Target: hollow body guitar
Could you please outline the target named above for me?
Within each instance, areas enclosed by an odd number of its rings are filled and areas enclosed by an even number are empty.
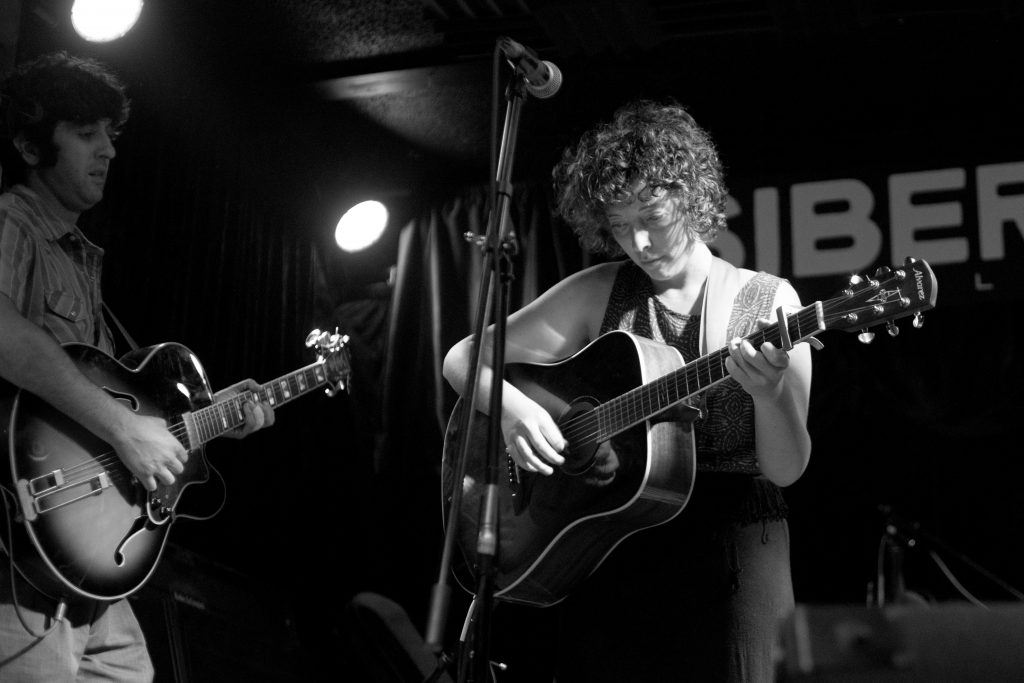
[[[315,331],[307,338],[307,346],[317,347],[317,362],[249,391],[215,402],[204,370],[197,357],[181,344],[169,343],[137,350],[118,360],[93,346],[71,343],[63,347],[79,370],[95,384],[139,414],[161,417],[190,454],[184,470],[171,485],[159,484],[155,492],[146,492],[109,445],[31,393],[17,389],[0,400],[0,426],[8,463],[0,475],[12,536],[2,539],[18,570],[35,588],[52,597],[75,595],[108,601],[129,595],[143,585],[157,565],[185,489],[209,480],[210,471],[204,452],[206,442],[244,424],[243,402],[256,399],[278,406],[327,384],[329,394],[342,387],[349,377],[347,338]]]
[[[562,600],[631,533],[669,521],[683,510],[694,487],[696,463],[691,427],[697,413],[684,402],[728,377],[725,347],[686,364],[675,349],[623,331],[605,333],[571,357],[553,364],[508,363],[505,378],[552,415],[567,441],[566,462],[548,477],[524,471],[509,460],[507,481],[498,487],[499,544],[493,563],[495,599],[548,607]],[[778,322],[745,337],[756,349],[766,342],[787,349],[804,340],[820,345],[814,337],[825,330],[861,331],[885,321],[894,335],[896,319],[913,315],[919,327],[922,312],[935,306],[938,285],[927,262],[908,258],[902,267],[880,269],[872,280],[856,277],[835,298],[814,303],[792,313],[777,312]],[[449,421],[442,460],[442,493],[446,526],[457,513],[456,541],[463,561],[455,564],[455,577],[468,592],[476,591],[471,575],[477,565],[477,540],[481,499],[485,494],[488,417],[474,410],[465,436],[469,443],[461,481],[461,498],[457,511],[450,511],[460,458],[464,404],[460,398]]]

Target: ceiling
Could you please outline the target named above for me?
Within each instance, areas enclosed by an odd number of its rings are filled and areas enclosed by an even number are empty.
[[[966,104],[1000,87],[999,78],[1019,73],[1023,4],[1013,0],[148,0],[137,35],[124,41],[122,63],[133,65],[149,54],[170,103],[192,86],[187,81],[215,74],[202,102],[213,102],[217,92],[276,93],[251,109],[250,116],[290,103],[271,125],[291,131],[288,143],[300,159],[327,165],[343,154],[375,168],[378,176],[414,183],[425,177],[485,180],[505,103],[500,99],[511,70],[501,61],[494,77],[496,40],[504,35],[532,48],[564,73],[564,86],[553,98],[524,104],[515,170],[524,174],[547,174],[561,149],[618,105],[633,97],[672,97],[689,107],[723,147],[741,148],[747,158],[793,158],[791,140],[815,150],[841,131],[847,140],[860,131],[885,129],[890,136],[955,119]],[[22,0],[24,38],[31,23],[56,25],[72,0]],[[183,62],[178,82],[167,79],[165,63]],[[1009,126],[1020,108],[1003,107]],[[167,44],[162,53],[154,48],[161,39]],[[135,75],[162,85],[153,75]]]
[[[717,121],[711,128],[741,134],[749,120],[748,104],[760,106],[759,117],[771,120],[777,110],[780,125],[812,101],[862,85],[880,91],[928,86],[930,95],[942,90],[939,82],[920,82],[926,75],[912,73],[922,65],[931,73],[962,71],[979,43],[989,49],[1009,50],[1007,27],[1020,28],[1024,7],[1010,0],[835,0],[826,3],[813,0],[267,0],[261,3],[221,2],[225,31],[248,35],[250,47],[290,82],[304,84],[316,99],[358,112],[406,141],[419,154],[479,170],[487,162],[494,114],[493,56],[497,39],[505,35],[534,49],[541,57],[558,65],[565,77],[564,89],[554,98],[525,106],[523,142],[559,146],[628,97],[671,95]],[[498,91],[505,86],[508,71],[502,71]],[[238,6],[246,8],[244,21],[237,17]]]

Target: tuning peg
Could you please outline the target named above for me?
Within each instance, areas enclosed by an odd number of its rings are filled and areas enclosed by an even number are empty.
[[[874,274],[874,278],[882,279],[886,278],[892,273],[891,269],[887,266],[883,266],[878,268],[877,268]]]
[[[890,337],[897,337],[900,331],[898,327],[894,321],[888,321],[886,327],[887,327],[887,331]]]
[[[849,285],[854,286],[859,284],[864,281],[863,277],[858,274],[852,274],[849,279]]]
[[[328,338],[327,345],[330,348],[339,348],[347,344],[349,340],[349,336],[340,334],[338,327]]]
[[[876,334],[864,328],[857,336],[859,341],[864,344],[868,344],[872,343]]]
[[[317,344],[321,338],[325,333],[318,329],[314,329],[308,334],[306,339],[305,344],[307,348],[311,348]]]
[[[912,323],[915,329],[919,329],[923,327],[924,321],[924,315],[920,312],[916,312],[913,317],[913,321]]]

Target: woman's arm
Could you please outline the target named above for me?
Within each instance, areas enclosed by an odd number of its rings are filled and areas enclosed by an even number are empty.
[[[597,336],[618,264],[601,264],[575,274],[558,283],[535,300],[509,316],[506,329],[505,362],[549,363],[566,358]],[[553,419],[546,411],[506,380],[502,387],[502,434],[513,458],[523,469],[549,474],[553,471],[551,464],[560,464],[564,461],[559,453],[565,446],[565,441]],[[451,348],[444,361],[443,375],[461,396],[465,388],[474,349],[472,337],[467,337]],[[493,342],[493,325],[484,335],[476,397],[476,409],[487,414],[493,375],[491,369]]]
[[[733,338],[729,343],[730,355],[726,362],[727,369],[752,397],[754,406],[756,452],[761,471],[768,479],[781,486],[790,485],[802,475],[809,461],[811,449],[811,440],[807,428],[812,368],[810,346],[804,342],[795,346],[788,352],[767,343],[757,350],[748,342]],[[800,307],[799,297],[791,286],[784,282],[777,291],[774,307],[784,306],[787,311]],[[764,326],[775,321],[761,321]]]

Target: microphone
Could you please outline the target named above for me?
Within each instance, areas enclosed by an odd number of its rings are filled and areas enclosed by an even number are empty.
[[[506,36],[499,39],[500,47],[506,58],[524,75],[527,91],[540,99],[550,98],[558,92],[562,83],[562,74],[558,67],[551,62],[542,60],[530,49]]]

